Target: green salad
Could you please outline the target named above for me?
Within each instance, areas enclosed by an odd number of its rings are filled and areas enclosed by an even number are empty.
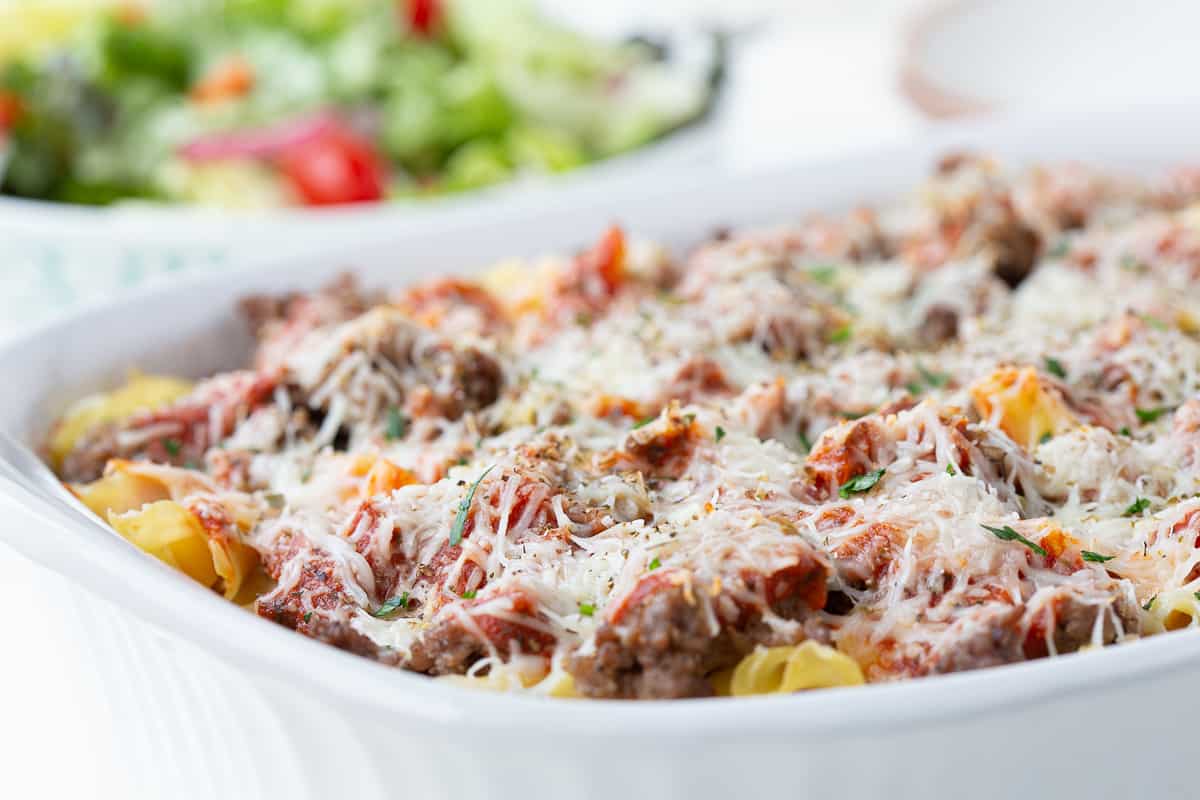
[[[26,21],[0,19],[0,28],[26,31],[28,36],[0,36],[0,193],[55,202],[101,205],[131,200],[246,208],[359,203],[470,190],[531,174],[561,172],[640,147],[703,116],[711,103],[721,66],[720,43],[707,40],[705,57],[686,59],[647,40],[599,41],[550,20],[524,0],[180,0],[156,3],[97,3],[67,15],[25,2],[17,13]]]

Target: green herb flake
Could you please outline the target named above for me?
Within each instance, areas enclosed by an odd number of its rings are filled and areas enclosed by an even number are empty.
[[[1193,593],[1194,598],[1198,601],[1200,601],[1200,591],[1197,591]]]
[[[1047,431],[1043,433],[1039,439],[1039,443],[1043,444],[1049,442],[1052,438],[1052,433]]]
[[[313,615],[313,611],[307,611],[303,616],[304,623],[308,623],[311,619]]]
[[[461,596],[462,599],[474,599],[477,594],[477,590],[470,590],[462,592]]]
[[[661,566],[661,562],[659,556],[655,556],[649,563],[647,567],[647,571],[652,571],[657,569]]]
[[[1127,426],[1123,426],[1119,429],[1118,433],[1123,436],[1130,437],[1132,434],[1130,428]]]
[[[1151,409],[1143,409],[1139,408],[1135,409],[1136,416],[1140,422],[1148,424],[1155,422],[1164,414],[1171,410],[1166,407],[1160,407]]]
[[[1157,599],[1157,594],[1149,599],[1142,607],[1144,611],[1150,611],[1154,604]]]
[[[401,439],[406,435],[409,424],[408,418],[397,407],[393,407],[389,410],[386,425],[386,430],[385,434],[388,441],[393,441]]]
[[[947,384],[949,380],[949,374],[933,372],[918,362],[916,368],[925,384],[933,388],[940,388]]]
[[[587,327],[591,325],[593,321],[592,315],[588,312],[584,311],[580,311],[575,316],[574,320],[576,325],[583,327]]]
[[[1167,330],[1169,326],[1162,320],[1149,314],[1142,313],[1138,315],[1145,323],[1160,331]]]
[[[472,485],[463,501],[459,505],[456,516],[449,535],[449,544],[454,547],[461,543],[466,522],[476,492],[482,480],[494,469],[495,465],[488,467]]]
[[[376,618],[387,618],[394,614],[399,610],[407,608],[409,600],[409,594],[407,591],[386,601],[377,609],[369,613]]]
[[[1125,509],[1122,516],[1127,517],[1138,515],[1145,511],[1151,505],[1148,498],[1139,497]]]
[[[586,617],[592,617],[596,610],[594,605],[589,603],[584,603],[580,602],[578,606],[579,612],[580,615]]]
[[[1070,251],[1070,240],[1066,238],[1062,238],[1057,241],[1051,249],[1047,251],[1046,256],[1053,259],[1063,259]]]
[[[686,413],[683,418],[688,425],[693,424],[696,418],[696,413]]]
[[[271,492],[264,495],[264,498],[270,508],[278,510],[284,508],[287,500],[283,494],[276,492]]]
[[[171,457],[177,457],[180,453],[182,449],[182,445],[179,440],[172,438],[163,439],[163,446]]]
[[[726,432],[723,427],[718,425],[715,429],[715,441],[720,442],[726,436]]]
[[[851,324],[844,324],[834,329],[829,336],[830,343],[843,343],[850,340],[853,332]]]
[[[1066,380],[1067,374],[1065,369],[1060,361],[1054,357],[1046,356],[1044,361],[1047,372],[1058,378]]]
[[[1004,541],[1017,541],[1024,545],[1037,554],[1043,556],[1047,555],[1046,551],[1038,544],[1028,539],[1020,534],[1009,526],[997,527],[982,525],[983,528],[991,533],[998,538]]]
[[[957,471],[953,463],[947,463],[946,470],[945,470],[948,475],[953,476],[957,475]]]
[[[1112,560],[1116,556],[1104,555],[1091,551],[1083,550],[1081,552],[1081,556],[1084,561],[1096,563],[1103,563]]]
[[[821,265],[812,267],[808,269],[808,274],[811,279],[817,282],[828,285],[833,283],[837,274],[837,267],[826,265]]]
[[[658,418],[655,416],[651,416],[640,420],[636,421],[632,427],[633,430],[639,429],[649,424]]]
[[[924,392],[924,387],[922,384],[915,382],[910,382],[906,384],[906,389],[910,395],[916,397]]]
[[[812,443],[804,431],[800,431],[798,435],[798,442],[804,453],[810,452],[812,448]]]
[[[843,499],[847,499],[853,494],[858,494],[866,492],[875,486],[886,472],[886,468],[882,468],[860,475],[854,477],[845,482],[839,489],[839,496]]]

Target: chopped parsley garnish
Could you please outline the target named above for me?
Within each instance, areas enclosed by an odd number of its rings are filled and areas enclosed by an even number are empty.
[[[805,453],[811,452],[812,444],[808,437],[804,431],[800,431],[798,435],[798,440],[800,445]]]
[[[953,476],[957,475],[957,471],[953,463],[947,463],[946,470],[945,470],[947,474]]]
[[[461,596],[464,599],[474,599],[477,594],[477,590],[470,590],[462,592]]]
[[[1122,516],[1129,517],[1140,514],[1150,506],[1150,502],[1147,498],[1139,497],[1125,509]]]
[[[637,421],[636,421],[632,427],[635,430],[645,426],[654,421],[658,417],[654,416],[650,416]]]
[[[175,457],[179,455],[182,449],[182,445],[179,440],[172,438],[167,438],[163,440],[163,445],[170,456]]]
[[[578,606],[580,616],[591,617],[595,614],[595,607],[593,604],[580,602]]]
[[[581,327],[587,327],[592,324],[593,318],[591,314],[585,311],[580,311],[575,316],[574,322]]]
[[[919,362],[916,362],[916,368],[925,384],[932,388],[939,388],[945,385],[949,380],[949,374],[933,372],[925,367]]]
[[[847,420],[856,420],[866,416],[873,412],[873,409],[869,409],[864,411],[840,411],[838,415]]]
[[[1066,371],[1061,362],[1054,357],[1046,356],[1044,361],[1047,372],[1061,379],[1066,379],[1067,375]]]
[[[311,620],[313,613],[312,611],[308,611],[303,615],[303,619],[305,623],[309,622]]]
[[[726,431],[720,426],[716,426],[715,431],[715,441],[720,442],[726,435]]]
[[[1163,414],[1167,413],[1170,409],[1166,407],[1157,407],[1159,408],[1147,409],[1136,408],[1135,412],[1140,422],[1145,423],[1152,423],[1160,418]]]
[[[1153,596],[1142,606],[1143,610],[1150,611],[1155,602],[1157,598],[1157,594]]]
[[[1193,593],[1193,595],[1197,601],[1200,601],[1200,591],[1197,591]]]
[[[1128,437],[1132,435],[1129,426],[1122,426],[1118,432],[1121,435]]]
[[[1051,440],[1052,436],[1051,432],[1048,431],[1043,433],[1039,439],[1039,443],[1043,444]]]
[[[458,546],[461,542],[466,521],[476,492],[480,483],[496,465],[492,465],[485,470],[470,488],[466,496],[459,505],[457,513],[449,535],[449,545]]]
[[[693,424],[696,418],[696,413],[686,413],[683,418],[688,425]]]
[[[1152,327],[1159,330],[1167,330],[1168,326],[1166,322],[1156,317],[1149,314],[1142,313],[1138,315],[1141,319]]]
[[[1017,541],[1024,545],[1037,554],[1043,556],[1047,555],[1046,551],[1038,544],[1026,538],[1009,526],[997,527],[982,525],[983,528],[991,533],[998,538],[1004,541]]]
[[[843,343],[849,340],[852,336],[852,326],[849,324],[845,324],[834,329],[829,336],[829,341],[833,343]]]
[[[283,494],[276,492],[271,492],[264,495],[264,499],[270,507],[277,510],[284,508],[286,500]]]
[[[910,395],[916,396],[922,394],[924,391],[924,387],[921,383],[915,382],[910,382],[906,384],[906,388]]]
[[[409,419],[396,407],[392,407],[388,413],[386,428],[386,436],[387,440],[391,441],[402,439],[408,431]]]
[[[823,284],[831,284],[835,279],[837,272],[837,268],[832,266],[824,265],[812,267],[808,269],[808,274],[813,280]]]
[[[1082,550],[1081,552],[1081,556],[1084,561],[1098,563],[1103,563],[1113,559],[1116,556],[1108,555],[1103,555],[1092,551]]]
[[[661,565],[660,557],[656,556],[648,563],[647,569],[648,571],[652,571],[658,569]]]
[[[839,489],[838,495],[843,499],[847,499],[853,494],[857,494],[867,492],[876,485],[885,473],[886,468],[882,468],[860,475],[854,477],[845,482]]]
[[[386,618],[398,611],[407,608],[409,600],[409,593],[406,591],[400,595],[389,599],[382,604],[379,608],[371,612],[371,616],[378,618]]]

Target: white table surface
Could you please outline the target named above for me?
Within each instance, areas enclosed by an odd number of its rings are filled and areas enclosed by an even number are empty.
[[[731,100],[721,124],[723,167],[738,170],[827,155],[912,135],[924,125],[895,91],[896,25],[898,10],[910,5],[902,0],[854,0],[844,3],[766,3],[793,11],[786,21],[761,29],[732,73]],[[71,586],[0,545],[0,606],[10,610],[0,654],[0,704],[5,721],[0,731],[0,795],[15,798],[131,798],[122,776],[114,774],[105,753],[121,744],[107,740],[104,709],[89,684],[88,664],[62,623]],[[110,294],[127,286],[180,269],[223,268],[214,262],[188,265],[151,263],[121,252],[92,247],[73,250],[58,243],[20,237],[0,242],[0,338],[80,301]],[[699,3],[711,9],[729,4]],[[675,0],[680,7],[693,0]]]

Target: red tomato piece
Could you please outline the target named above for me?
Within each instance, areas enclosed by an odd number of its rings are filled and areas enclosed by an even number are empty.
[[[337,128],[329,131],[313,139],[299,143],[282,154],[280,161],[282,172],[306,205],[323,206],[378,201],[384,197],[385,170],[382,160],[369,141],[348,130]]]
[[[20,117],[23,111],[23,105],[21,99],[16,95],[8,92],[0,91],[0,133],[12,127]]]
[[[405,11],[410,30],[421,36],[428,37],[432,35],[441,17],[441,10],[439,0],[405,0]]]

